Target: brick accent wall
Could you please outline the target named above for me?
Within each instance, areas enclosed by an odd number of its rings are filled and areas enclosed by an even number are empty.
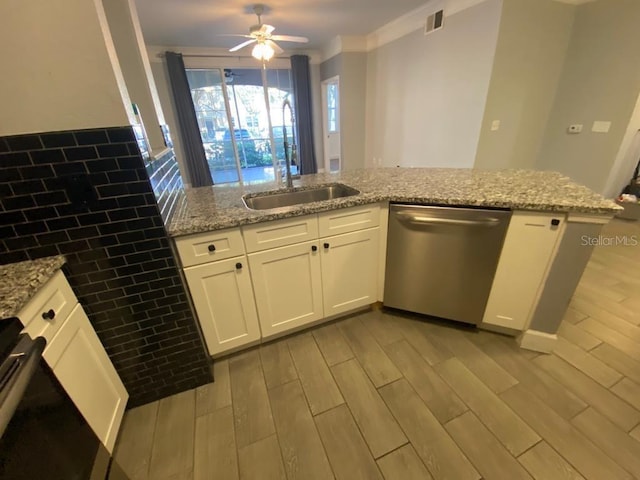
[[[210,363],[187,300],[152,186],[132,128],[124,127],[32,134],[0,138],[0,265],[63,253],[67,259],[65,273],[130,394],[129,406],[139,405],[212,381]]]
[[[169,148],[158,157],[145,161],[147,171],[157,202],[162,217],[165,222],[168,220],[173,212],[176,202],[184,187],[177,160],[173,149]]]

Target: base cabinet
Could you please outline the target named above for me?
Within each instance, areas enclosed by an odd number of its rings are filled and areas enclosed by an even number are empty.
[[[260,332],[249,271],[246,256],[237,257],[185,268],[184,271],[209,353],[213,355],[239,347],[260,339]]]
[[[247,225],[240,228],[185,237],[176,240],[191,294],[210,353],[216,355],[332,317],[372,304],[380,299],[379,284],[384,272],[384,252],[387,210],[372,204]],[[481,325],[522,331],[529,323],[565,227],[566,214],[516,210],[512,215]],[[242,255],[222,260],[219,255],[230,255],[240,251]],[[236,269],[237,262],[248,263],[248,268]],[[202,263],[214,258],[220,258],[216,262]]]
[[[533,212],[514,212],[512,216],[501,254],[483,319],[483,323],[518,330],[524,329],[529,321],[553,258],[556,247],[564,229],[565,214],[545,214]]]
[[[114,446],[128,398],[128,393],[83,309],[68,283],[62,271],[58,271],[31,299],[17,315],[25,327],[23,332],[34,338],[42,336],[47,342],[42,356],[60,383],[97,436],[111,454]]]
[[[128,395],[125,388],[90,323],[82,307],[78,303],[45,350],[43,355],[56,377],[106,448],[112,452],[123,415]]]
[[[323,318],[322,299],[322,283],[320,267],[320,254],[316,240],[263,251],[248,255],[256,303],[263,337],[268,337]]]
[[[336,315],[360,307],[375,303],[377,299],[377,291],[379,244],[379,228],[373,228],[325,238],[320,241],[322,249],[321,263],[324,317]]]
[[[378,284],[381,265],[380,244],[380,205],[372,204],[253,224],[237,228],[180,237],[175,242],[196,313],[210,354],[216,356],[260,340],[282,334],[326,318],[374,303],[378,300]]]

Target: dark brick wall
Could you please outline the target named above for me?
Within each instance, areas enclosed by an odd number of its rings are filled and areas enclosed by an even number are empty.
[[[210,364],[189,306],[144,162],[131,127],[123,127],[35,134],[0,138],[0,265],[62,253],[67,259],[65,273],[130,394],[129,406],[140,405],[211,381]]]

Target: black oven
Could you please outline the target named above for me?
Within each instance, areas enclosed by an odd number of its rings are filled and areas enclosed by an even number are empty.
[[[32,340],[25,334],[20,334],[23,325],[16,319],[0,320],[0,479],[20,480],[25,479],[76,480],[109,478],[111,463],[109,454],[57,380],[42,356],[46,341],[41,337]]]

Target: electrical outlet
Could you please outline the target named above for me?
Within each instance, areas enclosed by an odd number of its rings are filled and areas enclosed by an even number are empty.
[[[499,130],[501,123],[501,121],[499,120],[495,120],[493,121],[492,121],[490,130],[492,131],[496,131]]]
[[[581,124],[573,124],[568,127],[567,132],[571,134],[577,134],[582,132],[583,125]]]

